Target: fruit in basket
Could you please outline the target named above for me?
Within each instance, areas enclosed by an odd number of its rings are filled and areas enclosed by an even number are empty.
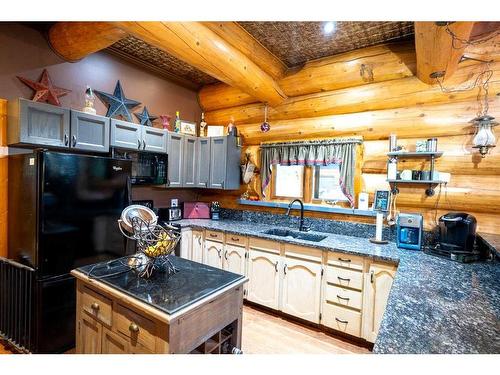
[[[166,253],[169,248],[170,242],[174,239],[166,232],[161,232],[158,237],[158,241],[153,245],[148,246],[144,251],[145,254],[149,257],[157,257]]]

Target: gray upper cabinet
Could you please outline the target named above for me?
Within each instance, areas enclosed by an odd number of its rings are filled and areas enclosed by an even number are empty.
[[[184,135],[178,133],[174,133],[170,132],[172,133],[168,133],[168,180],[167,185],[170,187],[183,187],[183,161]]]
[[[146,126],[142,126],[142,150],[146,151],[162,153],[166,153],[167,149],[168,133],[164,130]]]
[[[210,160],[211,156],[210,149],[211,143],[210,138],[198,138],[196,142],[196,161],[195,166],[196,170],[195,181],[196,187],[203,188],[208,188],[210,177]]]
[[[142,126],[137,125],[132,123],[120,120],[115,119],[111,119],[111,133],[110,142],[111,146],[125,149],[136,150],[142,149],[143,146],[142,141]]]
[[[70,147],[77,149],[98,152],[108,152],[110,143],[110,120],[109,118],[92,114],[71,110],[71,134]]]
[[[220,137],[211,137],[210,164],[210,172],[209,187],[215,189],[226,189],[228,190],[240,188],[240,165],[241,149],[238,147],[236,137],[232,136],[224,136]]]
[[[69,147],[70,127],[70,109],[37,102],[20,98],[9,102],[8,121],[9,121],[8,132],[8,144],[33,144],[49,146],[65,147]]]
[[[197,153],[197,137],[189,135],[184,135],[183,158],[183,187],[196,187],[196,167],[199,161]]]

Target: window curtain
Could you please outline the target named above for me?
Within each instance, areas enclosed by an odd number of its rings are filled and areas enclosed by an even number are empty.
[[[326,166],[332,164],[339,164],[340,179],[339,183],[344,194],[348,199],[351,205],[354,206],[354,182],[356,146],[362,143],[362,139],[330,139],[332,140],[300,142],[291,142],[267,144],[261,144],[261,165],[262,193],[265,197],[265,190],[269,183],[272,175],[272,166],[277,164],[285,166],[293,165],[316,166]]]

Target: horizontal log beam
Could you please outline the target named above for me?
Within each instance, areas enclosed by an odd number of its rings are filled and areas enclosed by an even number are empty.
[[[308,62],[300,69],[288,72],[288,74],[277,82],[287,96],[297,96],[358,86],[368,83],[380,82],[407,77],[414,75],[416,62],[414,47],[413,43],[398,43],[379,45],[316,60]],[[205,85],[199,92],[199,101],[204,111],[208,111],[259,102],[255,98],[228,85],[222,84]]]
[[[103,22],[60,22],[55,24],[49,29],[48,36],[48,40],[49,44],[56,54],[65,60],[72,62],[80,60],[88,55],[99,51],[108,47],[127,36],[126,32],[109,23]]]
[[[417,59],[417,75],[420,80],[427,84],[436,84],[436,79],[433,74],[442,74],[443,79],[447,80],[454,74],[458,67],[459,62],[464,52],[466,45],[458,41],[453,41],[452,37],[447,31],[445,26],[440,26],[434,22],[415,22],[415,44]],[[474,22],[455,22],[449,25],[449,29],[459,38],[465,40],[469,40],[472,30],[474,26]]]
[[[274,121],[323,116],[416,106],[432,103],[436,104],[470,99],[477,97],[477,89],[446,93],[441,91],[440,86],[428,86],[414,76],[390,81],[390,84],[383,82],[361,86],[290,98],[280,105],[269,109],[269,120],[272,128]],[[237,125],[243,124],[260,123],[264,120],[264,106],[258,103],[206,112],[205,117],[208,124],[226,124],[231,120]],[[461,67],[450,82],[450,87],[460,86],[469,83],[481,70],[480,64]],[[495,63],[490,66],[494,72],[490,82],[490,97],[494,97],[500,90],[500,63]]]

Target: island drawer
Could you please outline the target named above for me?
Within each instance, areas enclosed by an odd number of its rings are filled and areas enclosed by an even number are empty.
[[[363,278],[363,273],[359,271],[353,270],[338,267],[326,266],[326,281],[329,283],[339,285],[339,286],[362,290]]]
[[[363,271],[363,267],[364,261],[362,257],[354,256],[346,254],[340,253],[329,252],[327,259],[327,264],[333,266],[341,267],[356,270]]]
[[[81,289],[81,308],[87,313],[94,318],[98,320],[107,326],[111,326],[112,322],[112,303],[110,299],[102,295],[87,287],[83,286]]]
[[[206,234],[205,239],[213,241],[222,242],[223,242],[224,238],[224,233],[222,232],[214,231],[210,230],[206,230]]]
[[[246,247],[247,243],[248,243],[248,239],[246,236],[231,234],[227,233],[226,236],[226,243],[238,246],[245,247]]]
[[[114,316],[115,326],[117,331],[125,336],[129,337],[131,339],[130,344],[132,346],[137,346],[137,343],[143,346],[148,350],[155,352],[156,332],[156,326],[154,322],[135,312],[119,304],[115,304]]]
[[[361,310],[362,302],[362,293],[358,291],[341,287],[335,285],[331,285],[327,283],[325,290],[325,300],[333,303]]]
[[[322,319],[321,323],[325,326],[354,336],[360,337],[361,333],[361,313],[350,309],[338,306],[328,303],[324,303],[323,306]]]

